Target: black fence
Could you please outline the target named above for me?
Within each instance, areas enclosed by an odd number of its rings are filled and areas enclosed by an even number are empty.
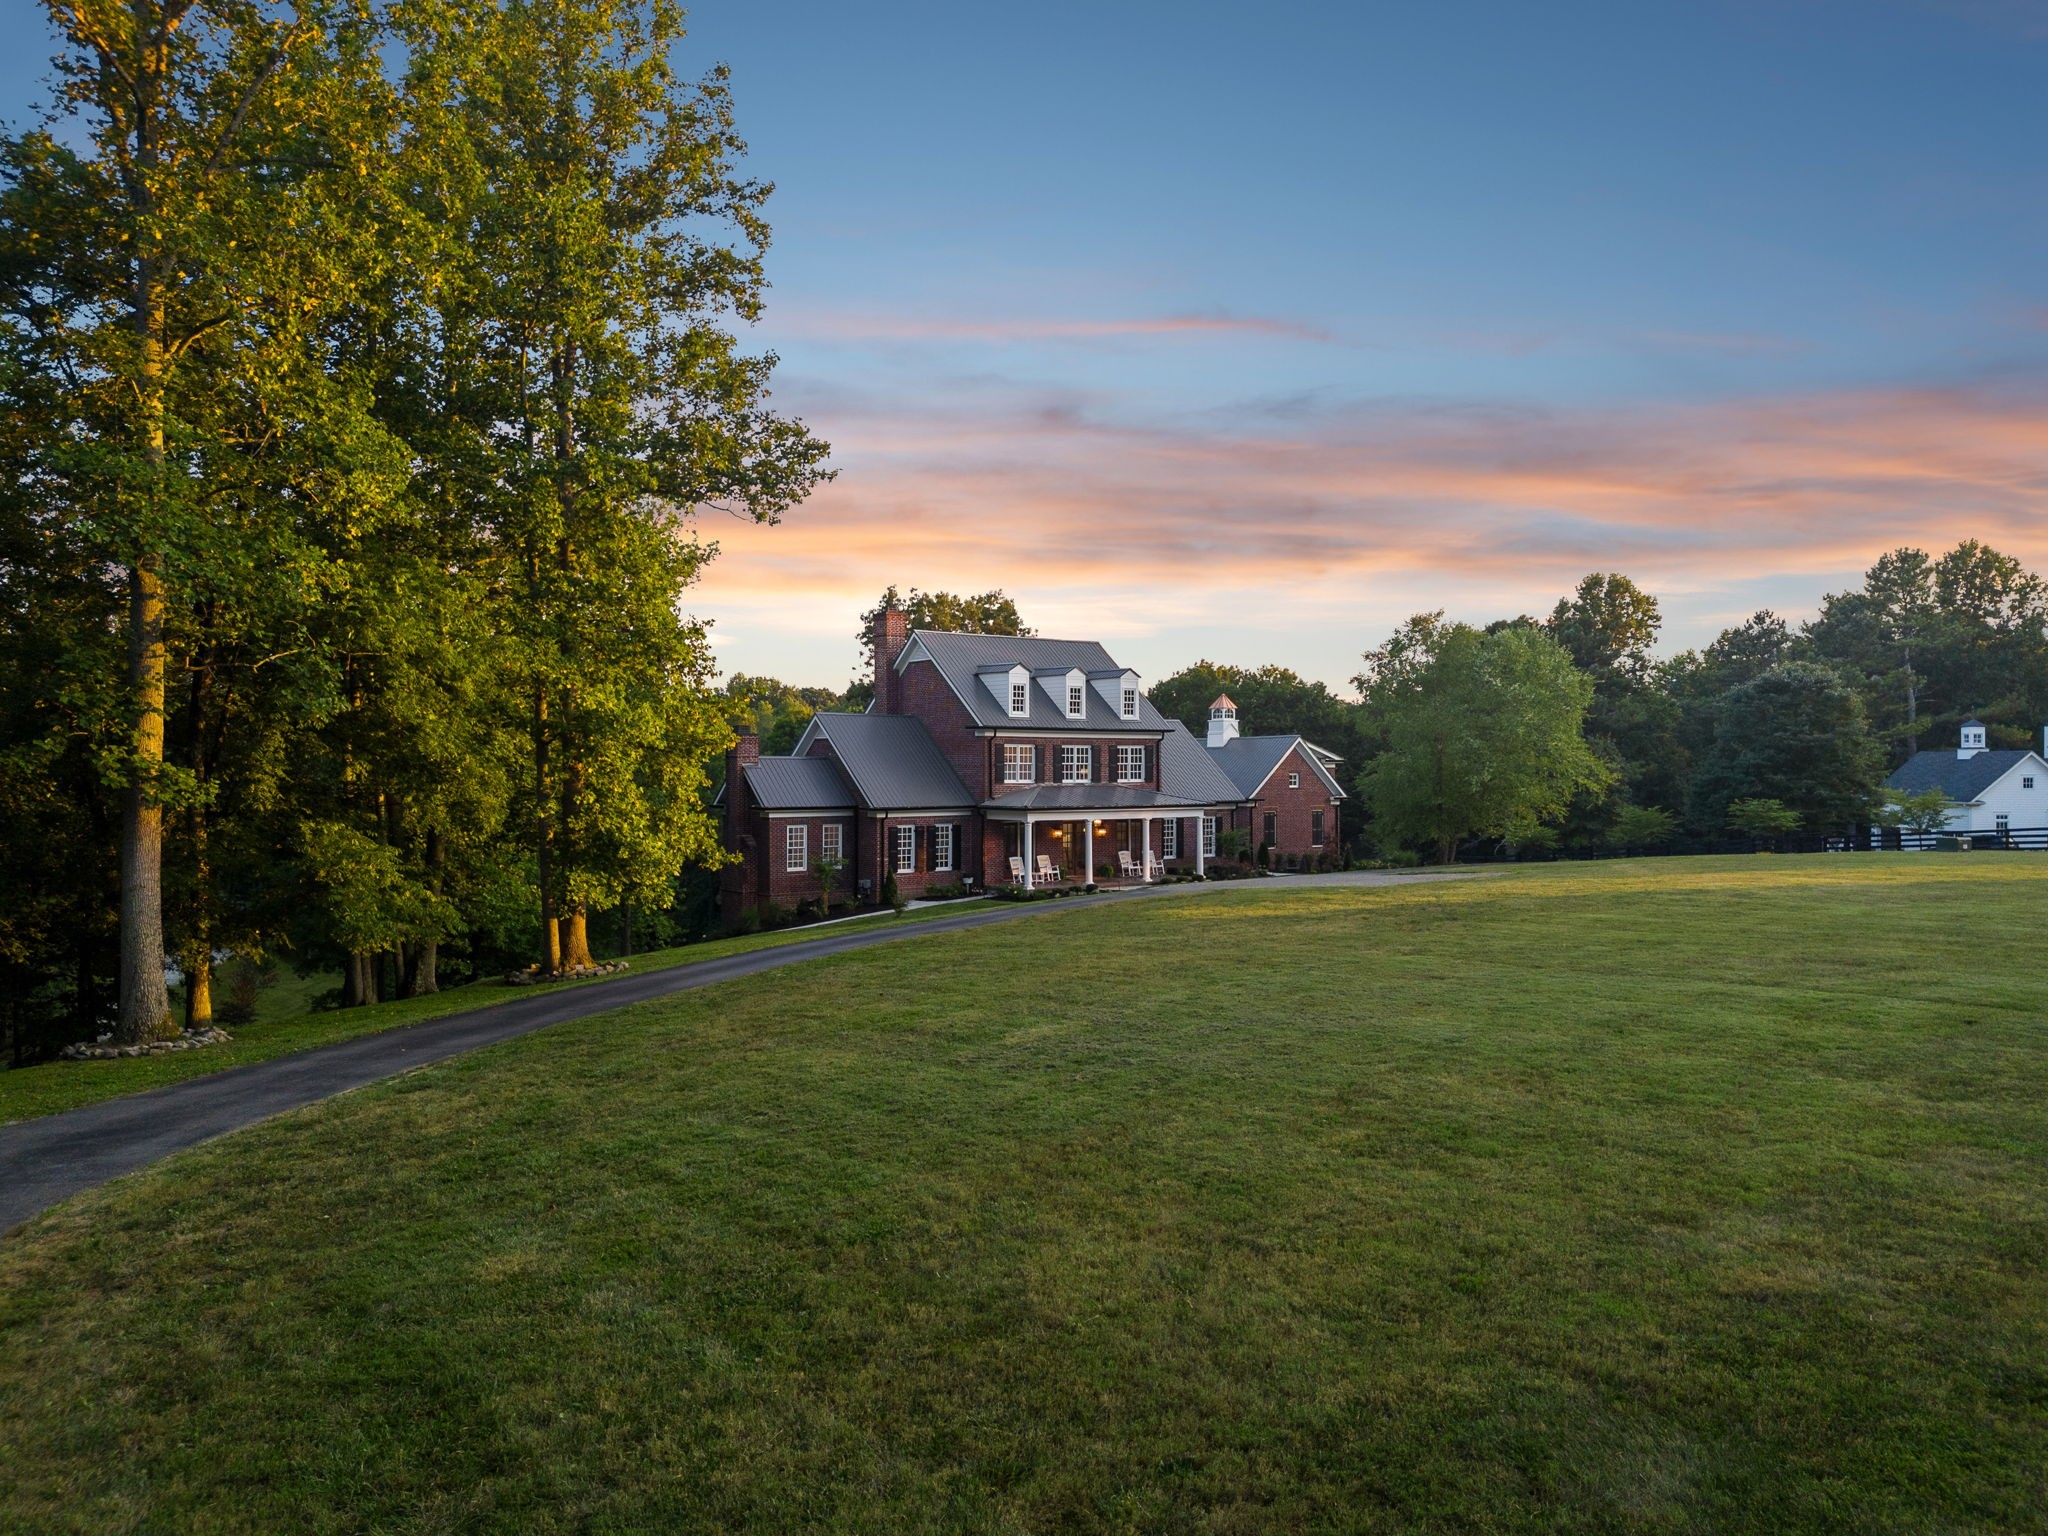
[[[1609,859],[1630,857],[1765,853],[1951,852],[1978,850],[2048,852],[2048,827],[1999,829],[1988,831],[1923,834],[1896,829],[1867,827],[1831,834],[1792,834],[1771,838],[1673,839],[1662,843],[1637,846],[1600,845],[1544,848],[1500,842],[1471,842],[1459,848],[1459,862],[1530,862]]]

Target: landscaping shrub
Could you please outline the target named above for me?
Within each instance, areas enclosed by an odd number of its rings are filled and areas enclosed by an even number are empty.
[[[944,884],[927,886],[924,892],[924,898],[930,900],[947,900],[963,898],[969,893],[961,883]]]
[[[881,904],[889,907],[899,913],[903,911],[907,904],[901,893],[895,873],[891,872],[885,875],[881,888]]]

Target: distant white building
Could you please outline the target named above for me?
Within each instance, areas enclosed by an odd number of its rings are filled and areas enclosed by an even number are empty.
[[[1940,788],[1951,802],[1946,829],[1951,834],[1996,834],[2024,829],[2048,829],[2048,758],[2033,750],[1991,750],[1986,748],[1986,727],[1973,718],[1961,726],[1959,746],[1953,751],[1922,751],[1913,756],[1887,779],[1885,787],[1894,797]],[[2044,750],[2048,750],[2048,731],[2044,731]]]

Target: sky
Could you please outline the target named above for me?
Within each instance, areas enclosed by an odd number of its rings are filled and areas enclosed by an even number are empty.
[[[711,515],[701,530],[720,550],[691,599],[726,669],[839,687],[860,668],[856,616],[886,586],[1007,591],[1041,634],[1093,638],[1155,680],[1197,660],[1287,666],[1346,691],[1360,655],[1417,610],[1475,621],[1549,609],[1586,571],[1623,570],[1662,601],[1665,651],[1700,644],[1761,606],[1801,619],[1888,548],[1979,538],[2048,569],[2048,0],[1630,0],[1626,3],[1073,4],[989,5],[702,0],[677,60],[690,75],[726,63],[753,174],[772,182],[768,309],[747,344],[779,355],[775,404],[831,442],[838,478],[772,528]],[[0,18],[0,114],[18,123],[39,96],[49,38],[37,7],[15,0]]]

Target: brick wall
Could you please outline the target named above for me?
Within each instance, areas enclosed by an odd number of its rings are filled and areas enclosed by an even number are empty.
[[[1034,738],[996,737],[993,763],[994,783],[982,798],[999,797],[1046,785],[1057,785],[1063,782],[1061,748],[1070,745],[1086,745],[1092,749],[1093,757],[1089,782],[1111,785],[1125,783],[1131,788],[1159,789],[1159,754],[1157,741],[1133,742],[1127,739],[1079,737],[1054,737]],[[1003,747],[1029,745],[1036,754],[1036,778],[1032,784],[1007,784],[1001,781]],[[1123,781],[1117,775],[1116,747],[1142,744],[1146,752],[1145,775],[1141,780]]]
[[[1331,855],[1340,851],[1340,831],[1337,805],[1298,745],[1281,761],[1263,787],[1250,821],[1254,851],[1267,839],[1264,830],[1268,813],[1274,820],[1273,846],[1280,854],[1300,857],[1315,853]],[[1313,842],[1313,812],[1323,811],[1324,835],[1321,844]],[[1299,788],[1288,788],[1288,775],[1299,775]]]

